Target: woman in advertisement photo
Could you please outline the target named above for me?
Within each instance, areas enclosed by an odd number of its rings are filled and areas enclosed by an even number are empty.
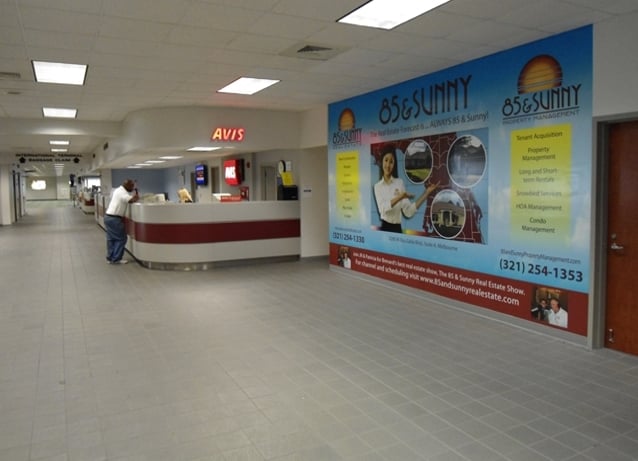
[[[402,179],[398,178],[397,169],[397,160],[394,145],[388,145],[384,149],[381,159],[382,178],[374,185],[374,194],[381,221],[380,231],[402,233],[402,216],[408,218],[412,217],[427,198],[438,186],[438,184],[430,184],[425,190],[416,200],[412,201],[414,194],[408,193]]]

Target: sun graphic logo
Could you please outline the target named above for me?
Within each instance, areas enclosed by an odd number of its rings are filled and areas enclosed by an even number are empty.
[[[339,131],[347,131],[351,130],[355,128],[355,123],[356,121],[354,112],[351,109],[347,108],[341,112],[338,122],[338,127]]]
[[[334,132],[332,136],[332,145],[341,147],[353,145],[360,145],[362,140],[362,131],[360,128],[356,128],[356,118],[354,113],[350,108],[346,108],[339,114],[338,121],[337,131]]]
[[[546,90],[562,86],[563,76],[562,68],[559,62],[553,57],[549,55],[541,55],[533,58],[525,64],[519,75],[518,82],[518,94],[523,94]]]
[[[517,84],[517,95],[505,99],[502,108],[503,117],[510,120],[519,119],[525,120],[526,116],[533,115],[537,118],[558,118],[564,116],[574,115],[578,114],[580,91],[583,84],[565,84],[564,72],[560,63],[555,57],[543,53],[532,58],[523,66],[519,74]]]

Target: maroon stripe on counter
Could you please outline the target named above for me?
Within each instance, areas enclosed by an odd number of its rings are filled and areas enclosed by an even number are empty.
[[[300,237],[300,219],[289,219],[287,220],[206,223],[141,223],[135,222],[128,230],[132,238],[139,242],[154,244],[196,244],[241,241]]]

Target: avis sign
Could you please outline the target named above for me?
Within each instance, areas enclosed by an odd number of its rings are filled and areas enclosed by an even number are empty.
[[[211,137],[211,141],[237,142],[243,141],[245,136],[245,128],[232,128],[218,127],[213,130]]]

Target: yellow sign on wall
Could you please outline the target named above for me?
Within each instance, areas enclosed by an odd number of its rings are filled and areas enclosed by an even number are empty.
[[[343,218],[350,219],[358,215],[360,199],[359,192],[359,152],[354,151],[337,154],[336,159],[336,201],[337,211]]]
[[[511,223],[512,238],[520,240],[541,239],[551,243],[561,244],[570,240],[570,209],[572,188],[571,183],[571,160],[572,144],[571,125],[563,124],[512,131],[511,136]]]

